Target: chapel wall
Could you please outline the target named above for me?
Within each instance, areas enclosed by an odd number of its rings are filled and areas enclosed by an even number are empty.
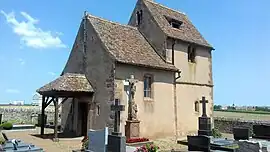
[[[102,43],[96,32],[88,20],[87,25],[87,35],[88,37],[86,45],[87,45],[86,58],[86,76],[90,83],[94,88],[94,94],[93,101],[94,111],[97,111],[99,109],[100,112],[95,112],[94,119],[92,124],[93,129],[102,129],[105,127],[113,128],[113,120],[112,116],[115,114],[110,110],[110,106],[114,103],[114,66],[115,64],[111,57],[111,56]]]
[[[206,107],[207,116],[212,118],[213,120],[213,102],[212,93],[213,89],[212,87],[204,86],[193,85],[183,84],[177,84],[177,108],[178,118],[177,127],[178,137],[183,137],[189,134],[197,134],[198,128],[198,119],[202,114],[202,103],[201,105],[200,101],[202,98],[202,96],[205,96],[206,100],[208,100],[208,104],[207,102]],[[198,110],[200,111],[195,111],[195,102],[199,102],[199,106]],[[213,124],[212,122],[212,126],[213,128]]]
[[[124,126],[127,119],[128,109],[128,98],[124,89],[124,80],[131,77],[130,76],[132,73],[138,81],[136,84],[135,102],[137,103],[138,109],[138,118],[141,122],[140,123],[140,133],[141,137],[155,138],[166,137],[171,137],[175,135],[175,127],[174,102],[174,98],[173,81],[174,73],[172,72],[165,71],[139,67],[129,65],[125,65],[121,64],[116,66],[116,76],[117,90],[122,92],[121,99],[121,104],[126,105],[125,111],[121,113],[121,125],[120,127],[123,134],[124,132]],[[153,100],[146,100],[144,97],[144,85],[143,80],[144,74],[149,74],[153,75],[154,81],[152,86],[153,92]]]
[[[135,8],[132,13],[130,20],[128,24],[135,27],[139,27],[138,28],[141,33],[154,48],[161,57],[166,58],[165,45],[165,39],[166,37],[164,33],[158,25],[154,19],[154,18],[147,7],[145,5],[143,1],[144,0],[138,0],[137,4],[136,4]],[[137,14],[136,16],[137,11],[141,11],[142,9],[142,18],[141,23],[139,26],[137,23]]]

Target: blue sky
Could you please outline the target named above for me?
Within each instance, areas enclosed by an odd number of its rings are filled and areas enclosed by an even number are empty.
[[[23,1],[13,0],[0,0],[0,7],[0,102],[5,103],[15,100],[24,100],[29,103],[31,102],[36,89],[48,82],[56,78],[61,72],[67,60],[77,32],[84,11],[87,10],[90,14],[121,23],[126,24],[135,5],[136,0],[118,0],[114,1],[102,0],[86,0],[74,1],[68,0],[64,1],[59,0],[57,1],[51,0],[41,1],[27,0]],[[270,68],[266,58],[270,55],[270,11],[268,7],[270,5],[270,1],[266,0],[255,1],[237,0],[216,1],[216,0],[195,1],[187,0],[154,0],[157,2],[186,13],[190,19],[204,36],[216,49],[213,53],[214,101],[217,104],[256,105],[269,105]]]

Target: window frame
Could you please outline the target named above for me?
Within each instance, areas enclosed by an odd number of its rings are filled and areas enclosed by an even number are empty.
[[[151,74],[144,74],[143,79],[143,97],[146,99],[153,99],[153,81],[154,83],[153,75]],[[149,88],[147,89],[145,85],[147,83]],[[144,82],[146,81],[147,78],[149,82],[150,79],[150,82],[146,83],[148,82]]]
[[[199,108],[200,110],[199,103],[200,102],[196,101],[194,103],[194,110],[197,114],[198,113],[200,112]]]
[[[189,45],[187,50],[188,58],[188,62],[191,63],[196,63],[196,47],[192,45]]]
[[[142,20],[143,14],[142,16],[143,12],[142,10],[138,10],[136,13],[136,18],[137,26],[140,26],[142,24]]]

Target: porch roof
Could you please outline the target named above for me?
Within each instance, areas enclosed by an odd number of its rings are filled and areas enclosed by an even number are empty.
[[[38,93],[45,96],[64,97],[84,96],[91,95],[88,93],[94,93],[94,91],[91,85],[84,74],[72,73],[66,73],[61,76],[47,84],[37,90]]]

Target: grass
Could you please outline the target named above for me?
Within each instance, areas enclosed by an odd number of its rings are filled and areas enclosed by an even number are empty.
[[[245,112],[225,111],[227,112],[223,111],[214,111],[214,115],[213,115],[214,117],[223,118],[239,119],[246,120],[257,120],[266,121],[270,121],[270,113],[268,114],[262,113],[264,114],[258,113],[249,113]]]
[[[270,115],[270,112],[266,111],[253,111],[239,110],[214,110],[217,111],[228,112],[243,113],[259,114],[263,114]]]

